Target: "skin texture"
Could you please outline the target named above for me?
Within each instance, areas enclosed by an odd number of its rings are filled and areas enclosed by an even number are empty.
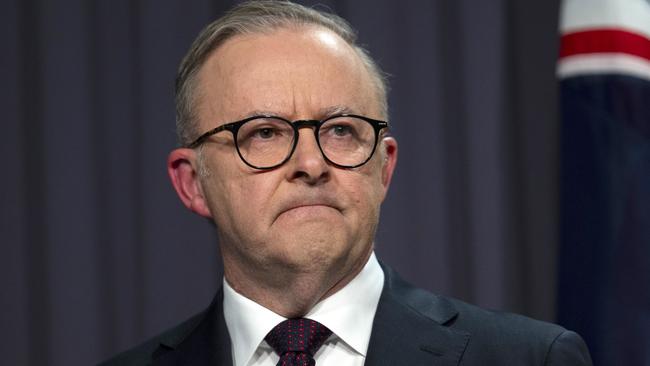
[[[344,286],[362,269],[371,252],[381,204],[386,194],[397,159],[397,143],[392,137],[383,137],[372,159],[361,168],[341,169],[327,163],[319,150],[311,128],[300,129],[299,142],[291,159],[281,167],[268,171],[259,171],[246,166],[237,155],[231,133],[223,132],[211,137],[204,145],[200,162],[196,150],[180,148],[171,152],[168,159],[168,169],[173,185],[184,204],[195,213],[213,219],[218,228],[226,280],[239,293],[286,317],[302,316],[319,301]],[[210,55],[198,74],[198,113],[201,132],[219,125],[261,113],[277,115],[291,120],[324,118],[336,108],[382,120],[379,105],[369,74],[350,46],[332,32],[318,26],[278,29],[268,34],[240,35],[227,41]],[[199,174],[201,162],[208,173]]]

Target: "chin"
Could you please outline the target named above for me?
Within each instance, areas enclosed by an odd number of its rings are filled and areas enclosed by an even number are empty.
[[[323,271],[331,268],[335,268],[346,262],[347,257],[351,254],[351,246],[345,245],[348,242],[342,236],[331,232],[326,235],[310,235],[310,233],[305,233],[295,236],[291,239],[282,241],[282,248],[276,248],[275,253],[280,254],[276,258],[285,266],[303,272]]]

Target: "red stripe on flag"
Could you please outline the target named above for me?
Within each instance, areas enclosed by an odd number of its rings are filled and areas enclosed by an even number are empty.
[[[617,29],[601,29],[597,30],[593,30],[569,33],[561,37],[560,58],[581,54],[606,53],[623,53],[640,57],[645,59],[650,60],[650,39],[639,34]]]

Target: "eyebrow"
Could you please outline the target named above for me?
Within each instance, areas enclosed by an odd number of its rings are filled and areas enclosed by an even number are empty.
[[[343,105],[335,105],[319,109],[317,115],[310,118],[318,118],[322,119],[341,114],[359,114],[351,108],[347,106]],[[281,113],[276,112],[278,111],[262,110],[253,110],[248,113],[244,114],[241,119],[243,119],[254,116],[273,116],[286,117]]]
[[[332,106],[325,108],[324,108],[319,111],[319,115],[325,118],[328,117],[339,114],[358,114],[351,108],[347,106],[343,105],[334,105],[336,106]]]

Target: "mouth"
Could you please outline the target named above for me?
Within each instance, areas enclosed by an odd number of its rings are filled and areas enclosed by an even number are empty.
[[[328,205],[322,204],[307,204],[305,205],[300,205],[293,207],[287,209],[280,214],[282,214],[293,211],[314,211],[320,209],[334,209],[334,207]]]
[[[303,200],[298,200],[290,201],[283,205],[276,216],[276,220],[282,216],[289,216],[287,215],[298,217],[304,216],[305,217],[313,217],[322,214],[334,211],[339,213],[343,210],[332,200],[326,199]]]

